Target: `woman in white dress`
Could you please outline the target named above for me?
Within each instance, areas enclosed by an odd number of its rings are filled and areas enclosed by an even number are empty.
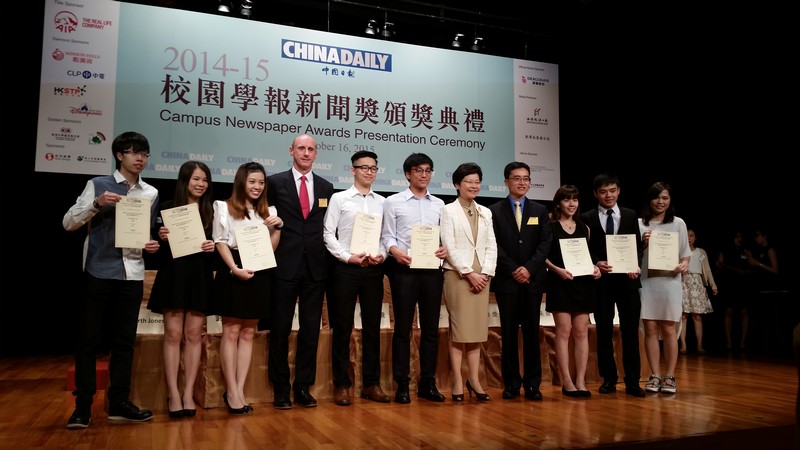
[[[641,278],[641,315],[645,333],[645,351],[651,370],[651,374],[644,391],[651,392],[676,393],[676,385],[674,372],[678,356],[678,336],[682,315],[682,276],[687,273],[691,255],[686,224],[681,218],[675,216],[671,201],[671,186],[663,182],[656,182],[648,190],[646,197],[647,203],[639,220],[639,224],[644,250]],[[674,233],[673,237],[677,240],[677,256],[674,267],[668,270],[650,269],[651,237],[655,231]],[[663,349],[666,368],[665,376],[661,378],[660,365],[661,348],[660,337],[663,341]],[[652,250],[661,252],[665,246],[659,236],[658,248]]]

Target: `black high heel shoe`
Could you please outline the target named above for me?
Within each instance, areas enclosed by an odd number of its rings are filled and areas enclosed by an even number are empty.
[[[223,392],[223,398],[224,402],[228,409],[229,413],[236,415],[243,415],[247,414],[253,410],[248,406],[250,405],[246,405],[241,408],[232,408],[229,403],[227,396],[227,392]]]
[[[459,394],[452,393],[452,400],[458,402],[463,402],[464,398],[464,393],[462,392],[463,393]]]
[[[168,410],[168,416],[173,419],[177,419],[182,418],[185,416],[185,411],[186,410],[181,409],[174,411]],[[168,396],[168,404],[169,402],[170,398]]]
[[[471,398],[474,394],[477,399],[478,400],[482,402],[487,402],[490,400],[489,395],[484,392],[485,393],[480,393],[476,392],[469,381],[468,379],[466,383],[466,388]]]

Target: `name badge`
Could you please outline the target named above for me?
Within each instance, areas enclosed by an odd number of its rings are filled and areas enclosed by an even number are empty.
[[[538,225],[539,223],[538,217],[529,217],[527,224],[528,225]]]
[[[328,206],[328,199],[326,198],[320,198],[318,202],[319,206],[319,207],[324,208]]]

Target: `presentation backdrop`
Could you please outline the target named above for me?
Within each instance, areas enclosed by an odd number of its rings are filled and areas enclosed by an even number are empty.
[[[259,161],[269,174],[287,170],[291,165],[289,148],[295,135],[306,133],[315,136],[320,151],[313,171],[331,181],[338,190],[351,186],[350,155],[359,149],[376,152],[380,170],[373,189],[384,192],[398,192],[408,186],[401,165],[409,153],[422,152],[433,158],[435,173],[429,188],[433,194],[455,195],[450,174],[461,162],[476,162],[483,168],[482,196],[502,197],[508,194],[503,182],[503,167],[513,159],[530,164],[533,178],[530,197],[550,200],[560,184],[558,65],[328,33],[208,14],[110,1],[78,1],[46,0],[35,171],[95,175],[112,173],[114,164],[110,148],[112,139],[123,131],[138,131],[148,137],[152,151],[143,177],[176,179],[179,166],[190,158],[208,163],[215,182],[230,182],[241,163]]]

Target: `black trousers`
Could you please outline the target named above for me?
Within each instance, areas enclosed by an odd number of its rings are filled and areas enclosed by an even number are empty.
[[[360,302],[362,329],[362,363],[363,385],[367,387],[379,384],[380,380],[380,327],[384,288],[383,280],[384,272],[381,266],[362,267],[340,262],[334,267],[332,285],[334,295],[328,297],[328,309],[332,330],[332,368],[334,385],[338,387],[351,387],[353,383],[350,374],[350,347],[356,302]]]
[[[639,289],[628,287],[624,282],[616,283],[610,280],[605,285],[599,286],[597,300],[597,309],[595,315],[597,338],[597,355],[599,374],[605,382],[617,383],[618,379],[618,371],[614,356],[613,333],[614,306],[616,305],[619,316],[620,328],[622,343],[622,357],[624,373],[624,380],[627,385],[639,385],[641,363],[639,349],[639,325],[641,309]]]
[[[399,384],[408,384],[410,380],[410,342],[415,305],[418,305],[419,315],[418,322],[421,330],[420,351],[420,386],[435,384],[435,377],[438,354],[439,321],[443,284],[443,273],[441,269],[412,269],[395,263],[391,271],[390,282],[395,323],[392,341],[393,378]]]
[[[108,402],[112,405],[129,399],[131,387],[132,368],[139,311],[143,295],[143,281],[99,279],[85,272],[84,294],[79,304],[78,322],[79,326],[75,363],[76,408],[87,409],[91,407],[96,389],[96,364],[97,354],[103,349],[110,348]]]
[[[540,348],[540,310],[542,298],[542,294],[532,294],[524,285],[520,285],[515,293],[495,293],[500,316],[501,328],[501,372],[505,388],[517,389],[521,386],[536,388],[540,387],[542,375]],[[521,327],[523,342],[523,371],[521,376],[520,371],[518,340]]]
[[[291,386],[289,360],[289,340],[296,305],[298,305],[299,328],[297,338],[294,389],[306,388],[314,384],[316,373],[317,352],[326,280],[314,280],[308,268],[308,258],[304,257],[303,268],[296,278],[288,280],[276,278],[272,306],[271,329],[269,335],[268,375],[276,392],[288,393]]]

